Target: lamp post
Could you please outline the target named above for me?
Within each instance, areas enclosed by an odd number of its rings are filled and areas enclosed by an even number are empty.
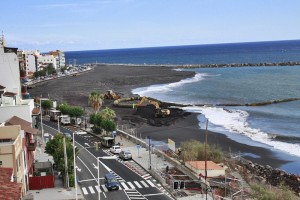
[[[43,114],[42,111],[42,103],[41,105],[42,100],[47,100],[44,98],[40,98],[40,118],[41,128],[42,138],[42,142],[44,142],[44,132],[43,128],[42,115]]]
[[[73,163],[74,169],[74,180],[75,186],[76,200],[78,200],[77,193],[77,181],[76,166],[76,160],[75,153],[76,155],[75,150],[75,139],[74,135],[75,135],[73,131],[73,159],[74,165]]]
[[[151,151],[150,140],[150,136],[147,136],[148,140],[149,152],[149,170],[151,170]]]

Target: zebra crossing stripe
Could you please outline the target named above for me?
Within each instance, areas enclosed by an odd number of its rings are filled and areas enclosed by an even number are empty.
[[[105,185],[101,185],[101,186],[104,191],[104,192],[108,192],[108,190]]]
[[[142,186],[136,181],[134,181],[134,183],[138,188],[142,188]]]
[[[147,180],[148,179],[152,176],[150,174],[146,174],[142,176],[143,178]]]
[[[99,186],[98,185],[96,186],[95,187],[98,193],[101,192],[102,192]]]
[[[95,192],[92,186],[89,186],[89,189],[93,195]]]
[[[153,187],[155,187],[155,185],[150,181],[152,180],[147,180],[148,184]]]
[[[127,182],[127,184],[132,188],[130,189],[135,189],[135,187],[131,182]]]
[[[87,196],[88,192],[87,189],[84,187],[83,186],[82,190],[85,196],[86,194]]]
[[[149,187],[144,181],[140,181],[143,185],[144,187],[148,188]]]
[[[126,182],[121,182],[121,184],[125,190],[128,190],[129,189],[125,183]]]

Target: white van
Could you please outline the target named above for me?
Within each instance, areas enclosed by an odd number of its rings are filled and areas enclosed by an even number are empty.
[[[71,119],[69,115],[62,115],[61,114],[60,119],[61,124],[66,125],[70,124],[71,123]]]

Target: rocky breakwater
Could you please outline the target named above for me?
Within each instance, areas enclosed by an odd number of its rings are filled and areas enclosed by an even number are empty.
[[[239,63],[221,64],[199,64],[185,65],[179,67],[186,68],[213,68],[230,67],[256,67],[273,66],[293,66],[300,65],[300,61],[298,62],[278,62],[274,63],[272,62],[266,63],[268,62],[262,63]]]
[[[278,168],[274,169],[270,166],[263,166],[252,162],[247,160],[246,162],[245,160],[241,162],[241,165],[247,170],[247,174],[252,174],[252,178],[256,179],[257,180],[262,183],[266,182],[274,186],[278,186],[283,183],[284,184],[290,187],[293,191],[299,195],[300,195],[300,175],[290,174]]]

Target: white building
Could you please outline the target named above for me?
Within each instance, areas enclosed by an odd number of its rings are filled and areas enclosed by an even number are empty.
[[[56,59],[53,55],[41,54],[43,55],[39,55],[38,58],[39,68],[43,67],[42,66],[46,67],[49,64],[53,64],[53,66],[56,70],[57,69],[56,60]]]
[[[51,51],[50,50],[49,55],[53,55],[56,59],[56,66],[60,68],[64,67],[65,65],[65,55],[63,51],[57,50],[55,51]]]
[[[5,47],[0,43],[0,114],[0,123],[14,116],[17,116],[31,123],[32,121],[32,111],[34,107],[34,103],[33,99],[21,99],[21,89],[20,74],[19,63],[17,55],[17,48],[11,48]]]
[[[30,76],[35,72],[37,71],[38,65],[37,57],[41,54],[40,53],[38,50],[18,50],[18,56],[19,60],[23,60],[25,62],[26,72],[28,76]]]

